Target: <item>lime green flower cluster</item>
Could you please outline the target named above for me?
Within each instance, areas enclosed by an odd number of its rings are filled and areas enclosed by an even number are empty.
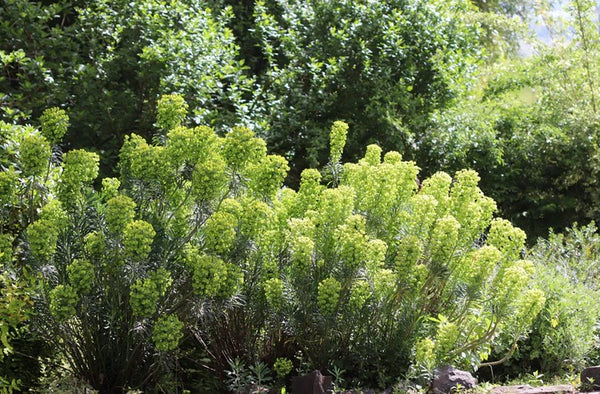
[[[354,206],[355,189],[345,186],[341,186],[335,189],[325,189],[320,196],[318,211],[319,212],[318,223],[323,226],[323,231],[329,231],[330,228],[334,228],[338,225],[344,223],[347,217],[352,214]]]
[[[54,224],[54,223],[48,220],[37,220],[29,225],[27,228],[27,235],[28,237],[30,250],[33,256],[40,260],[48,260],[53,256],[56,250],[59,233],[59,229]]]
[[[191,249],[186,250],[186,264],[192,275],[192,286],[197,295],[204,297],[218,297],[225,298],[236,293],[243,282],[243,274],[239,267],[226,263],[217,257],[199,254],[197,250]]]
[[[430,247],[430,253],[432,261],[436,263],[449,263],[457,246],[460,227],[460,224],[453,216],[447,215],[437,220],[433,228]]]
[[[436,365],[435,346],[434,342],[430,337],[425,337],[418,341],[415,347],[414,356],[415,360],[415,364],[426,370],[430,371],[434,369]]]
[[[120,152],[120,167],[122,176],[148,183],[158,182],[160,185],[169,184],[172,180],[172,173],[171,168],[166,164],[169,162],[167,152],[163,146],[150,146],[143,137],[135,134],[126,136]]]
[[[346,139],[348,131],[348,125],[344,122],[340,121],[336,121],[332,126],[330,133],[330,161],[333,163],[339,162],[341,159],[342,153],[346,143]]]
[[[48,168],[51,155],[51,150],[50,146],[44,137],[39,134],[29,134],[24,137],[20,143],[19,151],[23,174],[25,176],[41,176]]]
[[[102,179],[102,185],[101,194],[103,201],[107,201],[117,196],[120,185],[121,187],[121,182],[116,178],[109,178],[111,177]]]
[[[45,109],[39,119],[41,124],[41,133],[51,145],[55,145],[62,140],[63,137],[66,133],[69,126],[69,118],[65,110],[56,107]]]
[[[509,260],[517,258],[524,247],[525,243],[526,235],[521,229],[513,227],[511,223],[504,219],[497,218],[492,220],[487,239],[487,244],[497,247],[502,253],[505,259]]]
[[[56,199],[52,199],[47,202],[41,209],[39,215],[39,219],[43,221],[47,221],[49,223],[59,231],[65,228],[69,225],[69,218],[67,212],[63,209],[60,201]]]
[[[140,279],[136,280],[131,286],[129,296],[129,302],[135,316],[144,317],[151,317],[156,311],[160,298],[164,296],[171,286],[173,281],[170,272],[164,268],[160,268],[155,271],[150,272],[148,278]]]
[[[273,368],[276,373],[278,377],[283,378],[289,374],[292,370],[293,369],[293,365],[292,361],[287,358],[277,358],[274,364],[273,363]]]
[[[226,162],[221,156],[215,154],[208,160],[200,162],[195,166],[192,175],[192,190],[197,200],[202,200],[209,201],[223,194],[227,185],[229,178],[226,172]]]
[[[175,314],[171,314],[166,316],[161,316],[156,322],[152,331],[152,338],[157,350],[165,352],[171,351],[177,348],[181,339],[183,336],[183,332],[182,332],[184,325]]]
[[[459,328],[455,323],[448,320],[445,316],[439,315],[438,318],[437,330],[435,338],[435,348],[436,358],[439,360],[449,356],[456,347],[457,349],[458,342],[461,332]]]
[[[168,132],[166,144],[166,157],[171,165],[177,170],[184,164],[194,165],[202,162],[206,163],[212,160],[214,153],[218,150],[220,143],[219,139],[211,128],[204,126],[199,126],[194,128],[190,128],[179,126]]]
[[[296,205],[296,212],[293,212],[298,216],[303,214],[308,210],[313,210],[317,208],[319,197],[325,188],[325,186],[321,185],[321,174],[315,169],[304,169],[301,174],[301,178]]]
[[[18,174],[12,169],[8,169],[10,170],[0,172],[0,205],[7,205],[12,204],[14,199],[16,195],[16,189],[18,182]]]
[[[381,162],[381,156],[382,150],[378,145],[372,144],[367,146],[366,152],[364,158],[360,161],[363,161],[369,165],[372,166],[377,166],[382,163]]]
[[[143,279],[138,279],[131,285],[129,303],[135,316],[146,317],[150,317],[155,313],[161,294],[159,287],[155,281],[150,278]]]
[[[68,151],[63,156],[63,162],[62,164],[63,172],[60,179],[66,188],[72,188],[80,184],[88,184],[94,180],[97,177],[99,169],[99,158],[98,154],[79,149]]]
[[[323,315],[328,316],[332,316],[337,308],[341,288],[341,284],[333,277],[329,277],[320,282],[318,286],[318,296],[317,300],[319,309]]]
[[[213,251],[218,254],[225,254],[232,247],[236,237],[236,229],[239,221],[230,213],[222,211],[217,211],[206,221],[204,231],[204,242],[207,249]]]
[[[50,302],[50,309],[51,315],[61,322],[66,321],[76,313],[76,307],[79,300],[76,290],[72,286],[60,284],[49,292]]]
[[[349,302],[350,307],[352,311],[360,311],[367,302],[371,296],[372,292],[369,283],[365,280],[359,280],[354,282],[351,291]]]
[[[313,255],[315,247],[314,241],[309,237],[302,235],[296,235],[291,240],[290,250],[293,264],[299,275],[306,273],[308,268],[310,267],[313,260]]]
[[[250,180],[249,181],[249,188],[258,196],[269,199],[272,199],[281,187],[289,169],[288,161],[284,157],[276,155],[267,155],[264,159],[257,163],[250,166],[248,171]]]
[[[283,295],[284,288],[282,279],[277,278],[270,278],[263,283],[263,287],[266,299],[269,305],[276,310],[280,309],[282,304],[284,293]]]
[[[477,236],[482,233],[489,224],[497,207],[495,202],[490,197],[485,197],[477,185],[480,179],[477,173],[471,170],[464,170],[456,173],[455,176],[456,180],[453,184],[450,194],[450,212],[458,221],[462,227],[461,231],[465,233],[465,238],[470,239]]]
[[[271,209],[265,202],[251,198],[241,198],[241,218],[240,231],[242,235],[248,239],[258,238],[261,233],[267,231],[271,226]]]
[[[67,266],[67,272],[69,280],[73,288],[79,294],[86,294],[90,292],[94,283],[95,275],[94,266],[88,261],[84,259],[75,259],[72,263]]]
[[[377,222],[372,224],[380,231],[394,231],[393,227],[397,221],[397,216],[406,202],[413,194],[417,187],[415,180],[418,173],[418,167],[412,162],[402,162],[400,153],[394,152],[388,152],[384,158],[384,162],[380,164],[380,149],[374,145],[368,148],[366,157],[357,164],[350,163],[344,164],[344,170],[341,184],[351,187],[356,195],[355,205],[357,210],[365,213],[367,217],[377,218]]]
[[[365,232],[365,218],[359,215],[350,215],[347,219],[345,224],[340,225],[335,231],[335,237],[338,241],[339,257],[342,259],[344,265],[353,271],[359,267],[367,258],[369,250],[367,246],[368,238]]]
[[[412,272],[416,264],[418,263],[422,256],[423,248],[421,240],[417,236],[410,234],[400,239],[395,245],[397,253],[395,259],[395,265],[397,276],[400,278],[407,278]]]
[[[135,210],[136,204],[132,199],[124,195],[119,195],[107,201],[105,209],[105,219],[109,230],[116,234],[122,233],[125,228],[133,219],[135,215]]]
[[[223,145],[222,153],[229,167],[236,171],[241,171],[250,163],[259,163],[266,154],[266,145],[264,140],[255,137],[253,132],[247,128],[241,127],[234,127],[226,136]]]
[[[125,256],[132,259],[139,260],[143,260],[147,258],[150,253],[156,233],[151,224],[142,220],[137,220],[129,223],[126,226],[123,233],[123,244]]]
[[[90,258],[98,259],[104,254],[106,247],[106,240],[103,234],[98,232],[92,232],[87,234],[84,238],[84,250]]]
[[[188,106],[183,97],[179,95],[164,95],[158,100],[157,109],[156,126],[165,131],[168,131],[180,125],[184,119],[187,113]]]

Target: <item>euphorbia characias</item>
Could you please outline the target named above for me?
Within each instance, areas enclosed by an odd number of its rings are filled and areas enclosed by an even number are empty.
[[[182,99],[172,95],[159,101],[159,136],[153,144],[134,134],[126,138],[120,154],[120,178],[104,178],[100,193],[90,186],[98,172],[98,156],[78,149],[65,154],[61,167],[50,161],[45,149],[34,158],[32,144],[24,144],[25,176],[37,177],[45,171],[52,174],[40,213],[31,219],[24,234],[29,247],[18,251],[42,273],[42,293],[38,298],[39,308],[52,318],[39,319],[38,326],[72,363],[75,370],[99,389],[128,386],[150,388],[159,369],[169,365],[156,360],[173,355],[185,333],[193,331],[217,363],[225,364],[220,355],[254,357],[278,350],[270,341],[278,339],[304,352],[313,367],[324,367],[335,361],[361,379],[385,386],[370,370],[393,379],[413,365],[431,368],[446,362],[474,366],[483,361],[491,348],[507,348],[525,332],[543,300],[543,293],[527,284],[534,266],[519,258],[525,235],[502,219],[492,219],[496,205],[480,191],[476,172],[438,173],[418,184],[418,167],[395,152],[384,152],[372,144],[358,163],[339,164],[349,126],[340,121],[333,124],[331,136],[331,163],[337,163],[335,183],[324,187],[320,172],[314,169],[305,169],[297,192],[282,186],[289,166],[283,157],[267,154],[266,144],[245,127],[235,127],[222,138],[207,127],[186,128],[182,123],[186,108]],[[2,202],[9,201],[17,182],[0,174]],[[55,138],[63,129],[63,113],[47,112],[60,121],[46,124],[47,134]],[[32,129],[23,139],[44,139],[43,135]],[[0,259],[11,251],[3,242],[0,246]],[[80,339],[72,338],[73,331],[84,331]],[[226,331],[211,335],[213,325]],[[269,358],[274,360],[287,355],[270,353]],[[245,327],[228,326],[234,320]]]

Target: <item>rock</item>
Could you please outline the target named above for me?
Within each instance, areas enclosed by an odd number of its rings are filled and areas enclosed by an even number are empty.
[[[468,372],[456,369],[450,366],[439,368],[434,371],[434,378],[431,387],[431,392],[434,394],[447,394],[452,392],[456,392],[457,389],[470,389],[476,386],[477,383],[475,378]]]
[[[491,390],[491,394],[573,394],[577,391],[570,385],[542,386],[544,387],[532,387],[528,385],[518,385],[516,386],[510,386],[496,387]]]
[[[600,389],[600,366],[594,366],[583,369],[580,376],[581,380],[581,391],[592,391]]]
[[[529,385],[514,385],[512,386],[504,386],[496,387],[492,388],[490,394],[508,394],[519,393],[533,388]]]
[[[316,370],[306,375],[292,378],[291,394],[329,394],[333,393],[333,389],[332,378],[329,376],[323,376],[320,371]]]

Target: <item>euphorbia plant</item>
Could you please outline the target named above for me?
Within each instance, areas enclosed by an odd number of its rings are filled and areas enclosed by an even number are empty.
[[[60,163],[50,157],[50,142],[57,142],[57,133],[18,128],[22,136],[9,136],[16,140],[14,157],[6,158],[20,171],[7,172],[6,192],[10,195],[25,190],[32,199],[24,211],[32,214],[14,225],[11,214],[3,218],[3,230],[19,224],[23,229],[17,237],[14,262],[35,272],[41,286],[37,297],[35,326],[64,356],[75,373],[99,390],[113,390],[128,387],[152,388],[177,383],[170,375],[176,368],[176,350],[188,327],[192,328],[205,309],[226,309],[227,300],[239,293],[244,280],[243,259],[235,257],[238,249],[251,242],[269,209],[267,203],[280,188],[287,171],[286,159],[267,155],[264,142],[247,129],[235,128],[222,139],[207,127],[187,128],[179,125],[185,109],[184,102],[175,96],[162,98],[157,124],[164,132],[156,139],[162,143],[150,144],[134,133],[126,139],[120,155],[120,178],[103,178],[101,191],[94,191],[92,184],[98,173],[98,154],[76,149],[64,154]],[[54,116],[56,122],[46,122],[56,129],[64,125]],[[6,206],[17,211],[16,202],[11,200]]]
[[[13,261],[26,265],[39,279],[35,327],[64,355],[74,372],[102,391],[126,388],[175,389],[180,343],[185,336],[196,339],[204,353],[191,356],[211,359],[209,366],[221,374],[231,359],[270,363],[302,353],[311,367],[325,368],[335,363],[358,382],[385,385],[412,367],[429,369],[445,362],[476,367],[494,347],[507,350],[527,329],[543,301],[543,294],[527,284],[533,265],[519,258],[525,235],[505,221],[492,218],[496,205],[477,188],[478,174],[461,170],[453,178],[441,172],[419,183],[416,164],[402,161],[400,153],[388,152],[381,161],[381,148],[371,145],[358,163],[339,163],[348,126],[338,121],[333,126],[330,170],[331,187],[323,186],[319,170],[305,169],[298,192],[281,186],[289,168],[284,157],[268,155],[265,143],[246,128],[236,126],[222,138],[207,127],[182,127],[186,104],[176,96],[161,98],[156,125],[160,131],[151,143],[133,133],[126,138],[120,153],[120,177],[103,179],[100,192],[91,187],[98,173],[98,155],[81,150],[68,151],[59,163],[51,159],[49,141],[56,142],[56,134],[24,129],[13,160],[24,169],[6,189],[10,191],[19,185],[32,196],[28,219],[22,222]]]
[[[517,340],[525,334],[544,302],[543,292],[528,285],[534,266],[520,257],[526,235],[505,220],[492,218],[497,205],[476,186],[480,177],[473,171],[459,171],[453,177],[441,172],[419,183],[418,168],[414,163],[402,161],[399,152],[388,152],[381,160],[381,149],[374,145],[368,146],[364,158],[357,163],[346,163],[340,173],[338,162],[343,143],[344,128],[338,124],[332,128],[332,162],[327,168],[334,169],[333,180],[340,185],[328,189],[320,184],[320,173],[310,169],[303,172],[299,191],[282,197],[287,223],[281,229],[287,235],[281,244],[272,243],[273,255],[279,256],[278,265],[264,280],[265,296],[275,316],[274,323],[292,337],[316,367],[324,368],[333,363],[339,364],[360,383],[370,382],[385,386],[411,366],[416,372],[449,363],[473,369],[485,361],[492,348],[509,354]]]

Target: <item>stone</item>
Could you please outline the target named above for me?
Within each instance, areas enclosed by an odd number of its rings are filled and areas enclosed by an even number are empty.
[[[558,385],[552,386],[532,387],[528,385],[518,385],[514,386],[510,386],[496,387],[491,390],[491,394],[573,394],[577,392],[574,387],[570,385]]]
[[[434,394],[447,394],[459,390],[470,389],[475,387],[477,383],[475,378],[468,372],[456,369],[450,366],[446,366],[435,370],[434,371],[434,378],[431,385],[431,392]]]
[[[333,394],[333,385],[331,376],[323,376],[320,371],[316,370],[308,374],[292,378],[291,394]]]
[[[593,366],[584,369],[581,373],[580,377],[581,383],[580,391],[587,391],[600,390],[600,366]]]

